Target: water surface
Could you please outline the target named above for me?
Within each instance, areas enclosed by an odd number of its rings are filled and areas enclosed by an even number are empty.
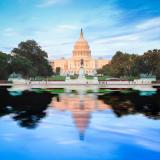
[[[102,94],[81,94],[77,93],[72,94],[67,93],[55,94],[48,92],[24,91],[23,93],[15,96],[7,91],[7,88],[0,88],[0,159],[5,160],[15,160],[19,159],[28,160],[52,160],[67,160],[71,159],[84,160],[133,160],[137,159],[154,160],[160,160],[160,92],[152,93],[142,93],[138,91],[115,91]]]

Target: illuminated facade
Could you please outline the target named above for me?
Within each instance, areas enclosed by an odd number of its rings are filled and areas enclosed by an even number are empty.
[[[60,71],[61,75],[65,75],[69,74],[72,75],[77,74],[79,73],[79,69],[81,65],[80,63],[82,59],[84,63],[83,65],[84,65],[85,74],[92,75],[93,75],[95,70],[101,68],[105,65],[109,63],[109,60],[103,59],[96,59],[92,58],[91,53],[91,51],[87,41],[85,39],[83,35],[83,31],[81,29],[80,37],[78,41],[75,44],[73,49],[72,56],[70,59],[66,59],[64,58],[52,61],[51,64],[54,71],[56,71],[56,68],[60,68]]]

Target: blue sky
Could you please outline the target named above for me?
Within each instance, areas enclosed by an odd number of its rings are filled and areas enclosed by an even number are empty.
[[[37,41],[48,54],[50,59],[65,57],[70,57],[72,53],[73,45],[79,37],[80,28],[82,27],[86,38],[89,42],[92,52],[92,56],[99,57],[111,58],[114,53],[118,50],[124,51],[125,52],[141,54],[149,49],[160,48],[160,0],[0,0],[0,50],[8,53],[22,41],[29,39],[33,39]]]

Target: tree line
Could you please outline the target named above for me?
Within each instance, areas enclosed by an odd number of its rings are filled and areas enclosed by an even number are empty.
[[[2,52],[0,52],[0,79],[6,79],[13,73],[20,74],[22,77],[27,78],[40,76],[44,77],[53,75],[52,67],[50,66],[47,53],[41,49],[41,48],[36,41],[32,40],[27,40],[27,41],[19,43],[17,48],[14,48],[11,52],[11,54],[7,54]],[[148,75],[152,76],[153,75],[160,79],[160,50],[156,49],[152,50],[150,50],[146,52],[142,55],[125,53],[118,51],[112,58],[111,62],[100,69],[99,68],[96,73],[109,76],[114,77],[138,77],[142,74]]]
[[[150,50],[141,55],[134,54],[124,53],[120,51],[116,52],[116,53],[112,58],[110,63],[102,67],[102,69],[100,69],[97,71],[99,75],[100,74],[107,75],[113,77],[119,77],[117,78],[124,77],[138,77],[142,74],[146,75],[147,76],[155,76],[158,78],[160,78],[160,50],[156,49],[152,50]]]
[[[0,52],[0,79],[7,79],[12,73],[19,74],[23,77],[26,78],[40,76],[50,76],[53,74],[52,69],[52,68],[49,63],[47,53],[41,49],[41,48],[36,41],[32,40],[27,40],[27,41],[19,43],[17,48],[14,48],[11,52],[11,54],[7,54],[2,52]]]

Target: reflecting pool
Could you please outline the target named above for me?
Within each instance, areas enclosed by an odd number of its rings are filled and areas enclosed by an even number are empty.
[[[5,160],[16,160],[20,159],[27,160],[52,160],[68,160],[72,159],[81,160],[160,160],[160,91],[143,93],[139,91],[128,90],[92,92],[80,93],[76,91],[70,92],[63,92],[35,90],[25,91],[19,94],[10,93],[6,87],[0,87],[0,159]]]

